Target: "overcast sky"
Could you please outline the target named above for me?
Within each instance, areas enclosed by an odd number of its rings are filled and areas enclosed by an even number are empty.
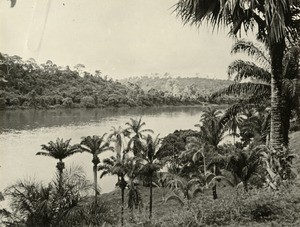
[[[39,63],[45,63],[48,59],[59,65],[72,67],[79,63],[83,64],[91,71],[98,69],[110,77],[119,78],[144,75],[152,73],[163,73],[168,72],[176,76],[195,76],[198,72],[201,77],[221,78],[227,79],[226,69],[232,58],[229,53],[233,40],[227,36],[227,30],[222,30],[217,33],[212,33],[212,29],[207,26],[199,28],[183,25],[182,21],[173,12],[173,6],[178,0],[46,0],[18,0],[15,8],[9,8],[9,0],[0,0],[0,52],[12,55],[16,54],[26,59],[33,57]]]

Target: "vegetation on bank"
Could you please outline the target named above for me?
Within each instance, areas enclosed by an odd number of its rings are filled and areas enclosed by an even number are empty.
[[[235,142],[225,142],[231,129],[229,125],[221,125],[222,114],[215,109],[207,108],[194,130],[178,130],[161,139],[155,136],[152,130],[145,128],[145,123],[140,119],[131,119],[122,127],[113,127],[107,135],[83,137],[81,143],[72,145],[69,140],[58,139],[54,142],[50,141],[47,145],[42,145],[42,152],[36,153],[57,159],[57,178],[47,186],[35,181],[20,181],[4,190],[5,199],[10,199],[11,210],[1,209],[2,223],[8,226],[17,226],[23,224],[29,226],[77,226],[88,225],[93,226],[110,225],[137,226],[141,225],[152,226],[166,226],[235,225],[284,223],[288,225],[299,223],[300,195],[297,189],[300,183],[296,173],[300,170],[298,161],[294,167],[292,164],[295,157],[294,150],[299,154],[298,132],[291,134],[291,145],[289,150],[283,150],[280,156],[275,155],[266,144],[264,132],[242,133],[251,130],[258,118],[265,118],[254,109],[252,118],[247,111],[242,114],[243,118],[239,123]],[[81,151],[92,153],[92,163],[94,175],[94,183],[87,181],[80,167],[66,168],[63,161],[70,155],[80,155]],[[117,176],[116,190],[108,194],[99,195],[98,170],[101,177],[110,174]],[[114,150],[114,155],[103,160],[97,155],[108,150]]]
[[[168,90],[152,88],[143,90],[137,83],[132,82],[124,84],[119,82],[102,75],[100,71],[96,71],[93,73],[86,72],[83,65],[79,64],[75,66],[73,71],[68,67],[62,67],[58,66],[49,60],[44,64],[39,65],[32,59],[25,61],[20,56],[9,56],[5,54],[0,54],[0,109],[11,108],[53,108],[57,107],[72,108],[76,108],[83,107],[87,108],[104,107],[127,107],[150,106],[175,105],[194,105],[209,101],[208,95],[201,92],[195,93],[196,84],[188,85],[185,86],[185,92],[180,94]],[[213,87],[218,88],[220,80],[216,81],[212,80],[208,84],[214,83]],[[225,80],[223,83],[228,84]]]
[[[125,79],[120,80],[121,83],[128,84],[136,84],[140,87],[145,91],[158,90],[174,96],[184,98],[188,97],[192,97],[198,100],[203,102],[218,103],[231,103],[241,99],[241,97],[233,96],[224,96],[212,99],[211,94],[216,92],[234,83],[232,80],[225,80],[204,78],[194,77],[175,77],[167,73],[162,76],[158,74],[154,74],[147,76],[136,77],[132,77]]]

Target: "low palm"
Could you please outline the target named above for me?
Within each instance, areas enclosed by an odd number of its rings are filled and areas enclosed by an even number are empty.
[[[62,139],[57,138],[56,142],[51,141],[46,145],[41,145],[44,151],[38,152],[37,151],[36,155],[41,155],[51,157],[59,160],[59,161],[56,166],[57,169],[59,174],[59,188],[61,191],[62,185],[62,178],[63,170],[65,167],[63,160],[68,157],[80,151],[79,147],[76,145],[71,146],[70,143],[71,139],[69,139],[65,141]]]
[[[236,153],[229,156],[228,159],[227,169],[231,172],[234,177],[235,181],[237,182],[239,181],[243,183],[244,189],[247,193],[248,189],[248,183],[251,177],[255,175],[258,171],[258,170],[260,163],[260,158],[258,154],[254,152],[248,153],[250,152],[241,151],[237,151]]]

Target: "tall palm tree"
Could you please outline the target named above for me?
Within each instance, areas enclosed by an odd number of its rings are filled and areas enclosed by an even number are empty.
[[[125,177],[128,171],[128,166],[127,162],[128,158],[128,153],[130,149],[129,146],[129,141],[128,144],[125,138],[126,138],[128,134],[128,131],[121,128],[121,127],[117,128],[113,127],[112,129],[112,133],[109,135],[109,139],[113,142],[115,147],[114,151],[116,151],[116,156],[112,156],[103,160],[103,164],[98,167],[99,168],[97,169],[102,171],[100,178],[108,174],[115,175],[117,175],[118,179],[116,186],[120,187],[121,193],[121,224],[123,227],[124,223],[124,206],[125,194],[125,190],[128,184],[126,180],[125,181]]]
[[[265,107],[270,105],[271,89],[271,60],[269,55],[262,45],[252,43],[251,41],[239,40],[232,47],[231,53],[238,53],[242,52],[255,59],[255,62],[240,60],[236,60],[231,63],[228,68],[228,73],[229,77],[233,76],[236,83],[213,94],[212,97],[216,97],[222,95],[237,95],[244,94],[248,97],[231,106],[226,112],[221,120],[221,124],[226,125],[242,111],[246,108],[261,107]],[[299,105],[299,100],[293,80],[297,79],[299,70],[296,66],[297,60],[299,57],[299,47],[291,46],[286,49],[284,57],[284,69],[282,77],[283,77],[282,94],[283,100],[285,104],[285,112],[282,123],[284,135],[284,143],[288,145],[288,138],[289,124],[292,109],[297,109]],[[252,82],[243,82],[243,79],[250,79]]]
[[[141,159],[139,158],[134,157],[132,158],[128,158],[126,161],[127,172],[126,174],[128,178],[129,183],[128,184],[128,206],[131,211],[131,212],[133,216],[133,208],[138,208],[140,209],[143,205],[142,197],[137,184],[136,183],[137,178],[140,174],[140,173],[142,166]]]
[[[100,162],[100,160],[98,156],[99,155],[104,152],[112,149],[114,148],[110,147],[108,142],[106,142],[104,138],[106,134],[105,134],[100,137],[95,135],[91,136],[83,137],[80,144],[80,148],[83,152],[87,152],[91,154],[92,154],[93,158],[92,161],[93,165],[94,183],[95,197],[95,203],[97,203],[97,196],[99,193],[97,181],[97,177],[98,165]]]
[[[149,205],[149,217],[151,220],[152,216],[152,204],[153,194],[152,190],[153,186],[153,179],[154,175],[161,167],[160,163],[159,162],[159,150],[161,143],[160,144],[161,140],[158,137],[158,136],[154,138],[150,135],[148,135],[145,142],[141,144],[140,151],[141,157],[144,161],[144,164],[141,170],[141,174],[146,177],[149,181],[150,195],[149,200],[150,198]]]
[[[132,135],[130,143],[133,143],[133,151],[134,155],[138,155],[139,147],[141,143],[141,139],[144,138],[144,133],[154,133],[153,130],[149,129],[141,129],[147,124],[144,122],[142,122],[142,118],[140,117],[141,118],[137,119],[130,118],[130,122],[128,122],[125,124],[129,127],[127,129]]]
[[[65,141],[62,140],[64,139],[57,138],[56,142],[51,141],[47,143],[49,144],[47,145],[41,145],[44,151],[38,152],[37,151],[36,155],[41,155],[51,157],[59,160],[59,161],[56,166],[57,169],[59,174],[59,189],[61,192],[62,188],[62,178],[63,170],[65,167],[63,160],[68,157],[76,153],[80,152],[78,145],[75,145],[71,146],[70,143],[71,139],[69,139]]]
[[[118,159],[114,156],[109,157],[111,158],[107,158],[103,160],[101,165],[99,165],[98,170],[102,172],[100,176],[101,179],[104,176],[109,174],[113,175],[117,175],[118,179],[116,186],[120,188],[121,192],[121,226],[125,225],[124,224],[124,208],[125,194],[125,190],[128,184],[126,180],[125,179],[126,174],[128,170],[127,169],[126,160],[126,156],[124,156],[120,159]]]
[[[219,153],[219,144],[223,138],[225,131],[225,129],[220,123],[221,116],[220,118],[221,111],[214,109],[208,108],[202,116],[201,121],[200,119],[201,124],[195,126],[200,126],[200,139],[202,144],[208,151],[210,158],[207,163],[206,170],[210,169],[212,174],[216,177],[220,174],[220,168],[221,160],[223,160],[222,156]],[[213,194],[213,198],[217,200],[217,184],[214,183],[212,187]],[[199,145],[194,140],[193,146],[192,144],[193,149]],[[204,174],[205,179],[211,174]]]
[[[272,0],[268,1],[240,0],[224,0],[226,1],[213,0],[209,1],[205,0],[179,0],[175,10],[185,23],[200,25],[207,20],[211,23],[213,27],[230,26],[230,33],[235,36],[244,28],[245,31],[257,29],[256,34],[257,38],[265,42],[271,57],[271,122],[270,145],[276,150],[280,150],[284,141],[284,132],[281,120],[284,113],[284,104],[282,94],[282,85],[283,63],[285,44],[285,39],[291,40],[296,37],[300,29],[299,23],[300,19],[295,15],[299,15],[299,0]]]

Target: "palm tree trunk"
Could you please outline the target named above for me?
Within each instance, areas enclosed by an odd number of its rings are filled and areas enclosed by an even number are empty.
[[[151,173],[150,180],[150,197],[149,212],[150,212],[149,217],[151,221],[152,215],[152,198],[153,194],[152,189],[152,175]]]
[[[95,198],[95,204],[97,204],[98,187],[97,180],[97,165],[94,164],[93,168],[94,180],[94,185],[95,195],[94,200]]]
[[[280,150],[280,149],[287,141],[284,140],[284,133],[282,121],[283,108],[282,85],[282,65],[284,46],[284,40],[282,40],[278,43],[273,44],[270,48],[271,64],[272,69],[271,88],[271,121],[270,142],[270,146],[276,150]]]
[[[218,198],[217,193],[217,186],[215,185],[212,187],[213,199],[217,199]]]
[[[121,196],[121,226],[124,226],[124,194],[126,186],[126,181],[125,181],[123,176],[119,177],[121,178],[120,180]]]
[[[63,176],[64,162],[61,160],[60,159],[56,166],[58,170],[59,176],[58,182],[58,186],[59,194],[62,194],[62,179],[63,181],[62,177],[63,178],[62,174]]]
[[[290,126],[290,120],[292,115],[292,111],[291,100],[289,97],[284,97],[283,100],[283,104],[285,111],[282,115],[282,119],[284,143],[285,146],[288,146],[289,142],[289,136],[288,138]]]
[[[218,195],[217,197],[217,185],[216,184],[212,187],[213,199],[217,199]],[[216,177],[216,165],[214,165],[214,173]]]
[[[124,224],[124,194],[125,188],[122,187],[121,190],[121,204],[122,202],[121,209],[121,226],[125,225]]]
[[[295,84],[296,88],[295,99],[296,103],[295,104],[296,108],[297,120],[297,125],[300,129],[300,58],[298,54],[298,60],[297,64],[298,74],[296,81],[296,86]]]
[[[202,153],[203,159],[203,166],[204,164],[203,171],[204,173],[205,185],[207,189],[207,185],[206,174],[207,174],[206,169],[206,159],[204,153]]]
[[[246,181],[243,182],[245,192],[248,192],[248,182]]]

